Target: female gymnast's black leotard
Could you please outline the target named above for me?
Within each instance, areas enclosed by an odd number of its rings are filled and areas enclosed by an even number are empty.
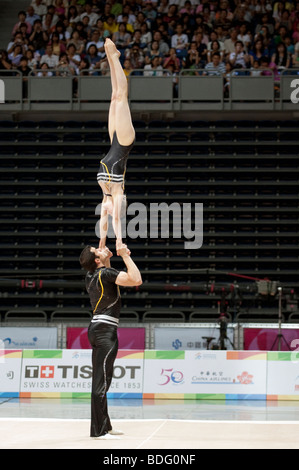
[[[108,153],[101,161],[101,165],[99,171],[97,175],[97,181],[106,183],[107,190],[109,190],[110,183],[122,183],[124,188],[124,180],[126,168],[127,160],[129,154],[134,144],[134,140],[130,146],[124,146],[120,144],[117,137],[116,132],[114,132],[111,147]]]

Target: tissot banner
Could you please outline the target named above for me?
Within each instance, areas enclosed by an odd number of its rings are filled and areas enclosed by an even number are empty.
[[[21,397],[74,397],[78,398],[83,397],[89,397],[91,392],[92,371],[91,350],[23,350],[23,356],[21,382]],[[143,380],[143,351],[133,351],[119,350],[114,366],[113,378],[110,390],[107,396],[124,397],[142,397]]]

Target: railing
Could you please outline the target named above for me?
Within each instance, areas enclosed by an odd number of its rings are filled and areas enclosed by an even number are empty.
[[[143,76],[144,70],[139,69],[133,72],[129,77],[128,82],[130,106],[132,110],[166,110],[170,111],[181,110],[289,110],[299,111],[299,69],[289,69],[282,71],[278,77],[269,69],[265,69],[261,75],[256,76],[251,70],[237,69],[232,72],[228,78],[220,75],[208,75],[206,70],[202,69],[182,70],[178,75],[172,75],[166,70],[161,71],[156,75]],[[75,76],[71,75],[63,76],[57,75],[54,70],[50,70],[53,75],[49,77],[46,71],[36,70],[25,77],[18,71],[1,71],[0,81],[4,89],[4,103],[0,103],[0,111],[26,110],[101,111],[108,110],[110,102],[111,92],[110,77],[90,74]]]

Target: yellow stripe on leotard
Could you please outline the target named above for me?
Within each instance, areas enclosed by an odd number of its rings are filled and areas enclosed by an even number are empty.
[[[101,279],[101,275],[102,271],[100,271],[99,274],[99,280],[101,287],[102,290],[100,298],[97,303],[95,308],[93,312],[93,314],[95,313],[97,309],[99,304],[102,299],[104,293],[104,289]]]
[[[101,161],[100,163],[104,166],[108,175],[109,179],[108,183],[105,183],[105,184],[107,188],[108,191],[109,189],[109,185],[111,178],[109,171],[106,164]]]

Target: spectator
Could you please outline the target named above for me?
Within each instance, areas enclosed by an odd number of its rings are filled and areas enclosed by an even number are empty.
[[[79,65],[81,61],[81,59],[80,55],[76,53],[76,49],[75,45],[71,44],[70,43],[67,47],[66,55],[67,57],[69,66],[73,68],[75,70]]]
[[[141,30],[135,30],[135,31],[131,40],[128,46],[129,47],[133,47],[134,44],[137,44],[139,47],[144,48],[145,45],[141,43],[141,36],[142,38]]]
[[[35,13],[34,10],[33,6],[30,5],[27,9],[26,22],[27,23],[28,23],[33,27],[35,20],[40,19],[41,19],[40,16]]]
[[[231,28],[232,24],[232,22],[228,17],[228,13],[227,9],[223,8],[221,8],[218,15],[217,14],[216,19],[214,22],[214,28],[216,28],[219,26],[223,27],[224,28]]]
[[[126,57],[124,57],[129,59],[134,70],[137,69],[142,69],[144,65],[145,59],[144,55],[141,49],[138,45],[135,44],[131,49],[127,49],[126,52]]]
[[[215,52],[219,52],[220,54],[221,61],[223,61],[224,55],[223,49],[222,51],[221,48],[220,44],[218,40],[214,40],[210,43],[209,44],[210,48],[207,52],[207,62],[212,62],[212,57],[214,53]]]
[[[24,55],[27,48],[27,47],[23,40],[22,33],[18,31],[17,31],[13,39],[8,45],[7,50],[8,54],[12,53],[14,49],[15,45],[21,45],[23,49]]]
[[[63,0],[54,0],[53,3],[53,4],[55,8],[55,14],[57,14],[57,16],[62,17],[60,16],[65,16],[66,10],[65,6],[64,5]]]
[[[157,13],[160,14],[167,14],[169,8],[169,4],[168,0],[160,0],[159,4],[157,8]]]
[[[51,28],[53,28],[57,23],[60,19],[58,15],[55,13],[55,9],[54,5],[50,4],[49,4],[47,8],[48,12],[52,17]]]
[[[80,19],[82,22],[84,17],[88,16],[89,20],[89,24],[91,27],[95,25],[97,20],[99,17],[99,15],[92,11],[92,5],[90,1],[87,1],[84,6],[84,13],[81,14]]]
[[[22,56],[20,60],[19,67],[18,65],[17,70],[21,72],[23,76],[23,77],[27,77],[31,72],[32,70],[28,65],[28,60],[26,56]]]
[[[141,25],[140,29],[141,33],[141,44],[145,45],[143,46],[147,48],[152,41],[152,33],[148,27],[147,23],[145,22],[144,21]]]
[[[280,42],[284,42],[284,41],[287,36],[287,30],[285,26],[280,26],[278,30],[278,34],[274,36],[274,41],[275,45],[279,44]]]
[[[177,5],[176,5],[172,3],[169,6],[166,14],[164,14],[163,18],[163,22],[170,24],[171,22],[175,22],[176,23],[179,19],[179,17],[177,13],[178,10]]]
[[[123,14],[122,17],[122,23],[124,23],[126,27],[126,29],[129,33],[133,34],[134,33],[134,29],[133,25],[128,22],[129,18],[128,14]]]
[[[67,76],[71,76],[75,75],[75,66],[73,66],[71,65],[66,53],[62,53],[59,58],[59,61],[56,68],[56,75],[65,77]]]
[[[24,54],[25,54],[25,50],[23,48],[21,44],[15,44],[11,53],[7,55],[9,56],[8,57],[14,67],[16,68],[20,65],[20,61]]]
[[[230,83],[232,68],[230,62],[226,62],[225,66],[224,81],[224,97],[227,98],[229,97]]]
[[[48,44],[46,47],[46,53],[41,57],[40,66],[42,66],[45,62],[48,66],[48,68],[56,68],[58,64],[59,60],[59,57],[53,53],[53,49],[52,45]]]
[[[101,59],[102,58],[105,56],[104,41],[101,37],[100,39],[100,34],[97,30],[93,32],[91,36],[91,41],[88,42],[86,46],[87,51],[89,47],[92,43],[93,44],[97,47],[98,55]]]
[[[41,66],[41,72],[40,70],[37,74],[38,77],[48,77],[53,76],[53,72],[50,71],[49,68],[48,64],[45,61]]]
[[[26,57],[28,62],[27,63],[31,70],[36,70],[38,67],[38,62],[36,58],[34,56],[34,52],[30,49],[29,48],[26,52]]]
[[[273,24],[269,21],[269,18],[267,13],[264,13],[261,18],[261,22],[257,24],[256,28],[255,29],[255,34],[259,34],[263,26],[266,26],[268,29],[270,35],[272,36],[274,32],[274,28]]]
[[[207,64],[206,65],[204,69],[205,70],[204,74],[207,75],[218,75],[216,76],[222,75],[226,72],[226,68],[224,62],[221,62],[220,52],[215,52],[212,57],[212,62],[211,62]]]
[[[229,55],[228,61],[229,61],[233,69],[234,68],[248,68],[246,67],[250,65],[250,60],[249,55],[244,52],[244,47],[242,41],[236,41],[235,46],[235,51]]]
[[[66,32],[66,28],[63,22],[64,21],[58,21],[54,27],[52,28],[51,29],[52,34],[54,31],[58,33],[59,35],[60,40],[66,45],[67,41],[70,39],[71,35],[67,30]]]
[[[34,23],[32,32],[29,38],[30,43],[34,46],[34,50],[39,51],[40,54],[43,54],[45,50],[47,44],[49,40],[49,36],[47,32],[43,29],[41,20],[37,19]]]
[[[244,49],[247,53],[249,49],[252,41],[252,36],[249,28],[248,28],[246,23],[242,23],[239,28],[239,32],[237,36],[237,40],[242,41],[244,48]]]
[[[143,10],[144,15],[146,19],[152,22],[156,19],[157,13],[156,9],[154,9],[153,4],[151,0],[146,0],[145,3],[145,7]]]
[[[163,68],[160,63],[160,58],[156,56],[154,56],[149,64],[146,64],[144,67],[144,76],[148,76],[146,77],[153,76],[163,76]]]
[[[162,35],[160,31],[155,31],[153,35],[153,40],[154,40],[158,41],[159,45],[159,51],[162,56],[164,56],[168,53],[169,49],[169,47],[167,43],[163,40]]]
[[[187,52],[187,57],[183,60],[183,64],[184,68],[189,69],[195,69],[199,68],[200,58],[196,45],[196,42],[191,42],[190,47]]]
[[[48,12],[43,19],[42,24],[42,29],[50,36],[52,29],[55,25],[56,24],[53,20],[53,16],[52,14]]]
[[[32,8],[33,6],[34,12],[34,13],[38,15],[41,19],[47,12],[47,8],[43,1],[44,0],[33,0],[31,3]]]
[[[121,3],[115,0],[110,0],[111,8],[111,13],[115,15],[115,17],[119,17],[117,16],[121,15],[123,7]]]
[[[131,34],[128,31],[125,23],[121,22],[118,27],[118,31],[114,32],[112,38],[113,41],[120,52],[124,51],[128,46],[130,42],[131,38]]]
[[[170,48],[169,51],[168,55],[164,58],[163,64],[163,68],[168,70],[169,66],[173,66],[173,72],[177,72],[180,70],[181,64],[181,63],[178,57],[177,57],[175,48]]]
[[[183,28],[181,24],[178,24],[176,28],[176,34],[173,35],[171,39],[171,47],[175,48],[177,53],[179,57],[186,57],[187,55],[187,49],[189,45],[189,40],[187,35],[183,32]]]
[[[21,23],[18,32],[21,34],[23,43],[24,45],[28,46],[29,42],[29,38],[30,36],[27,32],[27,27],[26,23]]]
[[[19,20],[14,26],[12,32],[12,36],[16,35],[15,34],[19,29],[20,24],[25,23],[27,26],[27,33],[30,34],[32,29],[32,25],[26,19],[26,13],[24,10],[20,10],[18,14],[18,20]]]
[[[207,53],[207,45],[203,40],[203,36],[202,32],[197,32],[194,36],[192,40],[195,42],[196,42],[198,52],[201,59],[202,64],[200,65],[204,65],[208,60]]]
[[[195,9],[192,5],[190,0],[186,0],[184,3],[184,7],[180,9],[179,13],[182,15],[182,14],[186,13],[191,16],[195,14]]]
[[[275,53],[272,55],[271,59],[271,63],[275,63],[277,67],[278,70],[281,70],[283,68],[289,68],[290,66],[290,59],[285,43],[281,43],[277,45]]]
[[[104,23],[104,29],[109,31],[109,34],[112,36],[118,29],[118,25],[115,20],[115,16],[112,14],[110,14],[107,18],[105,22]]]
[[[84,41],[81,39],[80,38],[79,32],[76,30],[74,30],[71,35],[71,38],[67,41],[67,45],[72,44],[74,45],[76,49],[76,53],[80,55],[82,54],[85,48],[85,41]]]
[[[261,75],[261,70],[260,61],[258,60],[254,60],[252,65],[250,69],[250,76],[252,76],[256,77]]]
[[[235,44],[237,40],[237,36],[238,34],[236,29],[235,28],[231,28],[230,31],[230,37],[224,41],[224,49],[226,54],[229,54],[235,51]]]
[[[133,68],[131,62],[129,58],[124,59],[123,68],[125,75],[127,78],[127,80],[129,76],[134,69]]]
[[[8,53],[3,48],[1,51],[0,49],[0,75],[7,75],[6,72],[7,71],[12,69],[12,65],[10,60],[8,57]],[[3,71],[5,71],[5,73],[1,73]]]
[[[128,23],[133,26],[136,21],[136,17],[131,10],[130,4],[128,3],[127,3],[123,6],[122,10],[122,14],[117,17],[117,23],[123,22],[124,20],[124,16],[128,16]]]
[[[90,21],[88,15],[84,15],[82,20],[83,28],[83,29],[86,34],[86,39],[89,40],[91,36],[92,30],[92,28],[89,22]]]
[[[261,39],[257,39],[254,44],[252,49],[249,51],[250,61],[251,65],[253,65],[254,60],[259,60],[264,57],[268,57],[269,53],[268,49],[265,48]]]
[[[178,97],[178,81],[179,83],[178,74],[179,70],[175,69],[174,65],[172,64],[168,64],[166,74],[164,71],[164,75],[168,76],[172,76],[173,80],[172,79],[173,87],[173,97],[176,98]]]
[[[74,28],[76,24],[80,21],[80,16],[78,13],[78,11],[76,5],[70,5],[69,9],[68,7],[68,12],[67,16],[69,23],[72,28]]]
[[[76,69],[76,75],[84,76],[88,76],[90,73],[90,63],[86,56],[83,59],[82,57],[79,65]]]
[[[219,46],[219,51],[224,51],[224,46],[223,42],[218,39],[218,34],[215,30],[211,31],[209,39],[211,39],[210,40],[207,45],[207,50],[210,51],[212,50],[212,43],[215,41],[217,41]]]
[[[154,40],[155,41],[152,41],[150,48],[146,51],[145,55],[146,63],[150,63],[151,60],[155,57],[162,58],[162,54],[159,51],[159,45],[158,41]]]
[[[51,43],[53,50],[53,54],[57,55],[59,57],[61,53],[66,51],[66,47],[64,43],[60,38],[58,33],[57,32],[53,32],[51,39]]]
[[[74,31],[77,31],[79,35],[79,39],[85,43],[86,43],[88,39],[88,35],[84,28],[84,25],[82,21],[78,21],[75,26]]]
[[[87,55],[85,56],[88,61],[89,61],[90,65],[90,67],[95,68],[96,64],[99,62],[100,58],[98,54],[97,46],[95,44],[91,44],[87,49]]]
[[[299,67],[299,42],[297,42],[294,47],[294,53],[292,57],[293,66],[297,68]]]

